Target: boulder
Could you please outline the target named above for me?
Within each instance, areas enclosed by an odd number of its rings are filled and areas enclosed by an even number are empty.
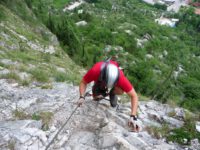
[[[196,129],[199,133],[200,131],[200,122],[198,122],[200,121],[196,122]]]

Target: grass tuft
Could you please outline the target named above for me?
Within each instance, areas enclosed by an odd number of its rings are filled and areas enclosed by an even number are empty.
[[[48,73],[40,68],[37,68],[32,70],[29,72],[33,75],[33,79],[34,77],[37,81],[42,82],[48,82],[49,80],[49,78]]]
[[[39,114],[35,113],[32,115],[32,119],[35,120],[42,120],[42,125],[43,123],[42,129],[45,131],[49,129],[49,124],[53,116],[53,113],[51,112],[40,112]]]
[[[22,110],[17,109],[12,112],[12,113],[14,117],[20,120],[23,120],[29,118],[29,116]]]

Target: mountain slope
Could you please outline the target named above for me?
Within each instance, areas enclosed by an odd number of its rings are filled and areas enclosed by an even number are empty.
[[[53,1],[43,1],[37,0],[31,3],[32,10],[36,15],[58,38],[63,45],[64,49],[74,61],[86,67],[91,67],[95,62],[109,57],[115,55],[120,64],[124,69],[127,76],[134,86],[137,92],[143,95],[148,96],[164,103],[168,102],[176,104],[197,112],[200,107],[200,81],[199,77],[200,63],[199,55],[200,39],[199,29],[200,25],[200,20],[199,16],[195,14],[192,7],[181,7],[180,12],[167,11],[166,9],[169,4],[160,4],[168,2],[160,1],[154,5],[150,5],[145,3],[140,0],[122,0],[118,1],[114,0],[100,1],[96,0],[76,1],[66,1],[66,5],[62,7],[57,7]],[[61,4],[61,0],[56,2]]]
[[[111,108],[109,102],[105,101],[96,102],[92,101],[91,97],[87,97],[83,107],[79,108],[49,149],[101,149],[105,150],[122,149],[154,150],[165,149],[198,149],[200,145],[198,141],[200,137],[200,125],[198,113],[194,114],[185,109],[174,106],[175,100],[183,104],[187,103],[193,110],[199,110],[199,57],[198,44],[199,38],[192,26],[188,25],[182,20],[176,28],[172,28],[159,25],[153,21],[166,11],[162,9],[147,5],[137,0],[122,0],[118,1],[112,0],[91,0],[75,2],[82,4],[73,9],[68,9],[69,0],[52,0],[0,0],[0,106],[0,149],[6,150],[11,149],[21,150],[26,149],[43,150],[76,108],[76,102],[79,97],[78,87],[68,83],[78,83],[84,71],[78,64],[89,67],[98,60],[105,58],[106,50],[113,50],[110,55],[118,54],[121,65],[125,67],[126,74],[137,89],[140,101],[138,115],[143,124],[143,130],[138,133],[131,132],[127,125],[130,112],[130,103],[127,97],[120,97],[118,110]],[[170,98],[171,105],[159,103],[148,98],[144,102],[141,93],[165,102]],[[186,14],[182,14],[188,21],[195,19]],[[90,85],[88,90],[92,91]],[[63,8],[67,9],[63,12]]]
[[[0,57],[1,72],[0,74],[1,78],[13,78],[17,80],[23,84],[27,84],[34,80],[42,82],[47,82],[52,80],[61,81],[69,81],[77,83],[80,79],[79,72],[78,74],[79,68],[75,64],[61,48],[57,39],[56,36],[51,33],[32,13],[25,4],[20,7],[26,12],[23,12],[29,14],[28,19],[23,18],[19,16],[13,11],[9,9],[3,5],[0,5],[1,11],[1,18],[0,29],[1,29],[0,36],[1,40],[0,47],[1,52]]]

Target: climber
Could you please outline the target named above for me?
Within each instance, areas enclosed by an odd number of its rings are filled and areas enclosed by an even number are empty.
[[[131,111],[130,118],[128,122],[128,125],[133,127],[132,131],[139,131],[140,129],[140,124],[138,120],[136,115],[138,104],[138,96],[130,82],[125,76],[123,72],[119,67],[118,63],[116,61],[110,60],[106,60],[108,61],[104,61],[98,62],[85,74],[80,83],[79,87],[80,97],[77,103],[79,107],[80,106],[82,105],[85,99],[84,95],[87,87],[87,84],[93,81],[94,81],[94,86],[93,84],[92,91],[93,99],[97,101],[102,99],[107,96],[109,96],[111,106],[116,108],[117,104],[117,95],[121,95],[125,92],[128,94],[131,99]]]

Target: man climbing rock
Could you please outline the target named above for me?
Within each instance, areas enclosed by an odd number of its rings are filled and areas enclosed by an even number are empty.
[[[110,100],[110,103],[112,107],[116,107],[117,105],[117,95],[122,95],[125,91],[131,100],[131,111],[130,118],[128,124],[128,125],[133,127],[132,131],[139,131],[140,127],[139,122],[136,115],[138,104],[138,96],[130,82],[125,76],[123,72],[119,67],[118,63],[115,61],[111,60],[107,60],[107,61],[103,62],[105,61],[98,62],[85,74],[80,83],[79,87],[80,97],[78,101],[78,106],[82,105],[85,99],[84,95],[87,87],[87,84],[93,81],[94,81],[94,84],[92,88],[92,92],[94,100],[100,100],[107,96],[109,96]]]

